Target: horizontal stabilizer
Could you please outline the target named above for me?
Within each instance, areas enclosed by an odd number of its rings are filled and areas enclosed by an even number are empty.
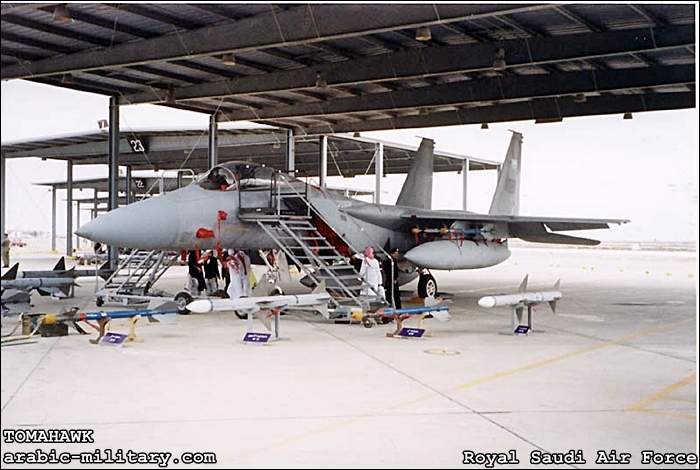
[[[568,235],[543,232],[543,233],[528,235],[518,235],[519,238],[525,241],[539,243],[562,244],[594,246],[600,244],[599,240],[590,239],[581,237],[577,237]]]

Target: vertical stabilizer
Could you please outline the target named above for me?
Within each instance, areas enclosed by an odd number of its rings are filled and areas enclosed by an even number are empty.
[[[406,206],[423,209],[432,209],[432,183],[433,175],[434,143],[433,139],[423,138],[417,152],[406,179],[396,202],[396,205]]]
[[[523,137],[521,133],[511,131],[513,133],[507,153],[502,168],[489,212],[490,215],[519,215],[519,195],[522,145]]]

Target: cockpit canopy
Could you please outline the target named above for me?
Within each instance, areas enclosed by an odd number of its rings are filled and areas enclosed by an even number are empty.
[[[270,168],[253,163],[232,161],[216,166],[207,172],[199,176],[194,183],[205,189],[212,190],[229,190],[253,188],[271,188],[274,178],[279,178],[285,176]]]

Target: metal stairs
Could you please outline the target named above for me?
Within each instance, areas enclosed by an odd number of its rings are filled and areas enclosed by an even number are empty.
[[[121,302],[125,304],[132,303],[146,302],[152,286],[156,283],[165,272],[169,268],[180,258],[178,253],[173,254],[163,251],[149,251],[134,249],[120,264],[114,272],[106,281],[102,288],[95,293],[97,307],[108,301]]]
[[[364,313],[372,309],[372,305],[383,306],[383,299],[375,292],[373,296],[360,295],[363,288],[373,291],[350,263],[317,229],[312,223],[311,206],[304,195],[279,185],[274,189],[270,207],[246,208],[239,213],[239,219],[257,223],[276,243],[281,250],[317,285],[323,281],[334,305],[334,316],[350,316],[353,309],[360,310]],[[357,252],[347,241],[341,238],[348,248]],[[322,220],[320,214],[315,215]]]

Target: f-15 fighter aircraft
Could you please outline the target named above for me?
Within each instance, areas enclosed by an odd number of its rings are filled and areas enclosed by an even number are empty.
[[[326,242],[344,257],[359,252],[371,245],[380,257],[392,248],[399,248],[400,286],[421,275],[417,292],[421,297],[432,296],[437,292],[437,283],[429,271],[485,268],[502,262],[509,257],[508,238],[518,238],[531,242],[584,245],[596,245],[600,241],[558,233],[564,231],[609,228],[609,224],[623,224],[630,221],[619,219],[593,219],[519,216],[519,191],[523,135],[513,132],[488,215],[458,210],[431,210],[434,141],[424,137],[395,205],[369,203],[339,195],[265,166],[236,161],[223,163],[202,174],[186,187],[113,210],[85,224],[76,231],[79,236],[108,245],[153,250],[180,250],[228,248],[255,250],[282,247],[290,251],[322,250]],[[292,221],[307,229],[276,231],[281,225],[290,225]]]

